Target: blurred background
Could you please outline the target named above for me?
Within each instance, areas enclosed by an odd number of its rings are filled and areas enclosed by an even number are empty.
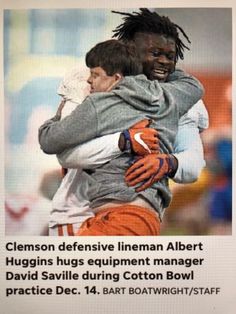
[[[80,69],[83,76],[85,53],[98,42],[111,38],[113,29],[122,22],[121,16],[106,9],[80,9],[40,10],[4,10],[4,90],[5,112],[5,231],[6,235],[47,235],[47,225],[51,204],[51,200],[61,180],[61,171],[55,156],[45,154],[40,150],[37,137],[39,125],[55,114],[60,98],[57,92],[62,79],[75,68]],[[170,183],[174,196],[171,205],[166,211],[162,229],[162,235],[219,235],[231,234],[232,206],[232,74],[232,10],[227,8],[181,8],[155,9],[160,15],[167,15],[174,22],[182,27],[192,41],[190,51],[185,51],[185,59],[179,62],[180,66],[200,79],[205,87],[204,101],[209,113],[211,127],[202,134],[207,165],[197,183],[184,185]],[[126,12],[130,12],[139,10],[136,8],[120,10]]]

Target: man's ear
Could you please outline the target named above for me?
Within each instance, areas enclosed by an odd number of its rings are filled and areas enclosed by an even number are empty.
[[[108,92],[112,90],[119,82],[123,77],[123,75],[119,73],[115,73],[112,77],[112,82],[106,91]]]
[[[115,81],[117,82],[123,78],[123,75],[119,73],[115,73]]]

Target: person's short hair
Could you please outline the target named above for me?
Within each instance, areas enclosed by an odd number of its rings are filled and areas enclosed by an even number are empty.
[[[85,59],[87,67],[91,68],[100,67],[105,71],[107,75],[111,76],[116,73],[120,73],[124,76],[137,75],[142,73],[142,64],[137,54],[134,46],[130,44],[124,43],[120,41],[115,39],[111,39],[97,44],[87,53]]]
[[[123,23],[117,26],[115,30],[113,30],[114,34],[113,37],[126,42],[134,40],[136,33],[153,33],[170,37],[174,39],[176,44],[176,62],[179,58],[184,59],[183,53],[185,48],[189,50],[189,47],[180,39],[179,32],[184,36],[188,43],[191,43],[188,37],[182,28],[178,25],[172,22],[167,16],[163,16],[159,15],[156,11],[151,11],[146,8],[140,8],[140,12],[126,13],[125,12],[113,11],[111,12],[119,14],[123,16]]]

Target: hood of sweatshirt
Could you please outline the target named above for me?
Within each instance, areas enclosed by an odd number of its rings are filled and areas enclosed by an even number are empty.
[[[127,76],[122,79],[113,90],[112,92],[118,96],[126,102],[130,104],[135,108],[143,110],[144,106],[147,106],[145,110],[151,112],[156,112],[160,105],[160,99],[164,97],[163,92],[159,85],[158,81],[151,81],[147,79],[145,75],[141,74],[136,76]]]

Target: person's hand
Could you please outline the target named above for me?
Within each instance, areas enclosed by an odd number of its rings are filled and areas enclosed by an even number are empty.
[[[174,156],[167,154],[150,154],[138,159],[133,165],[129,167],[125,174],[125,180],[128,186],[134,186],[141,183],[135,190],[138,192],[142,191],[148,188],[161,179],[161,178],[170,176],[172,172],[177,169],[177,161]]]
[[[120,137],[119,146],[121,150],[131,151],[132,153],[140,156],[144,156],[151,153],[157,153],[159,150],[159,146],[158,133],[155,129],[149,128],[149,126],[151,122],[152,121],[148,119],[144,119],[131,126],[129,129],[122,132]]]

